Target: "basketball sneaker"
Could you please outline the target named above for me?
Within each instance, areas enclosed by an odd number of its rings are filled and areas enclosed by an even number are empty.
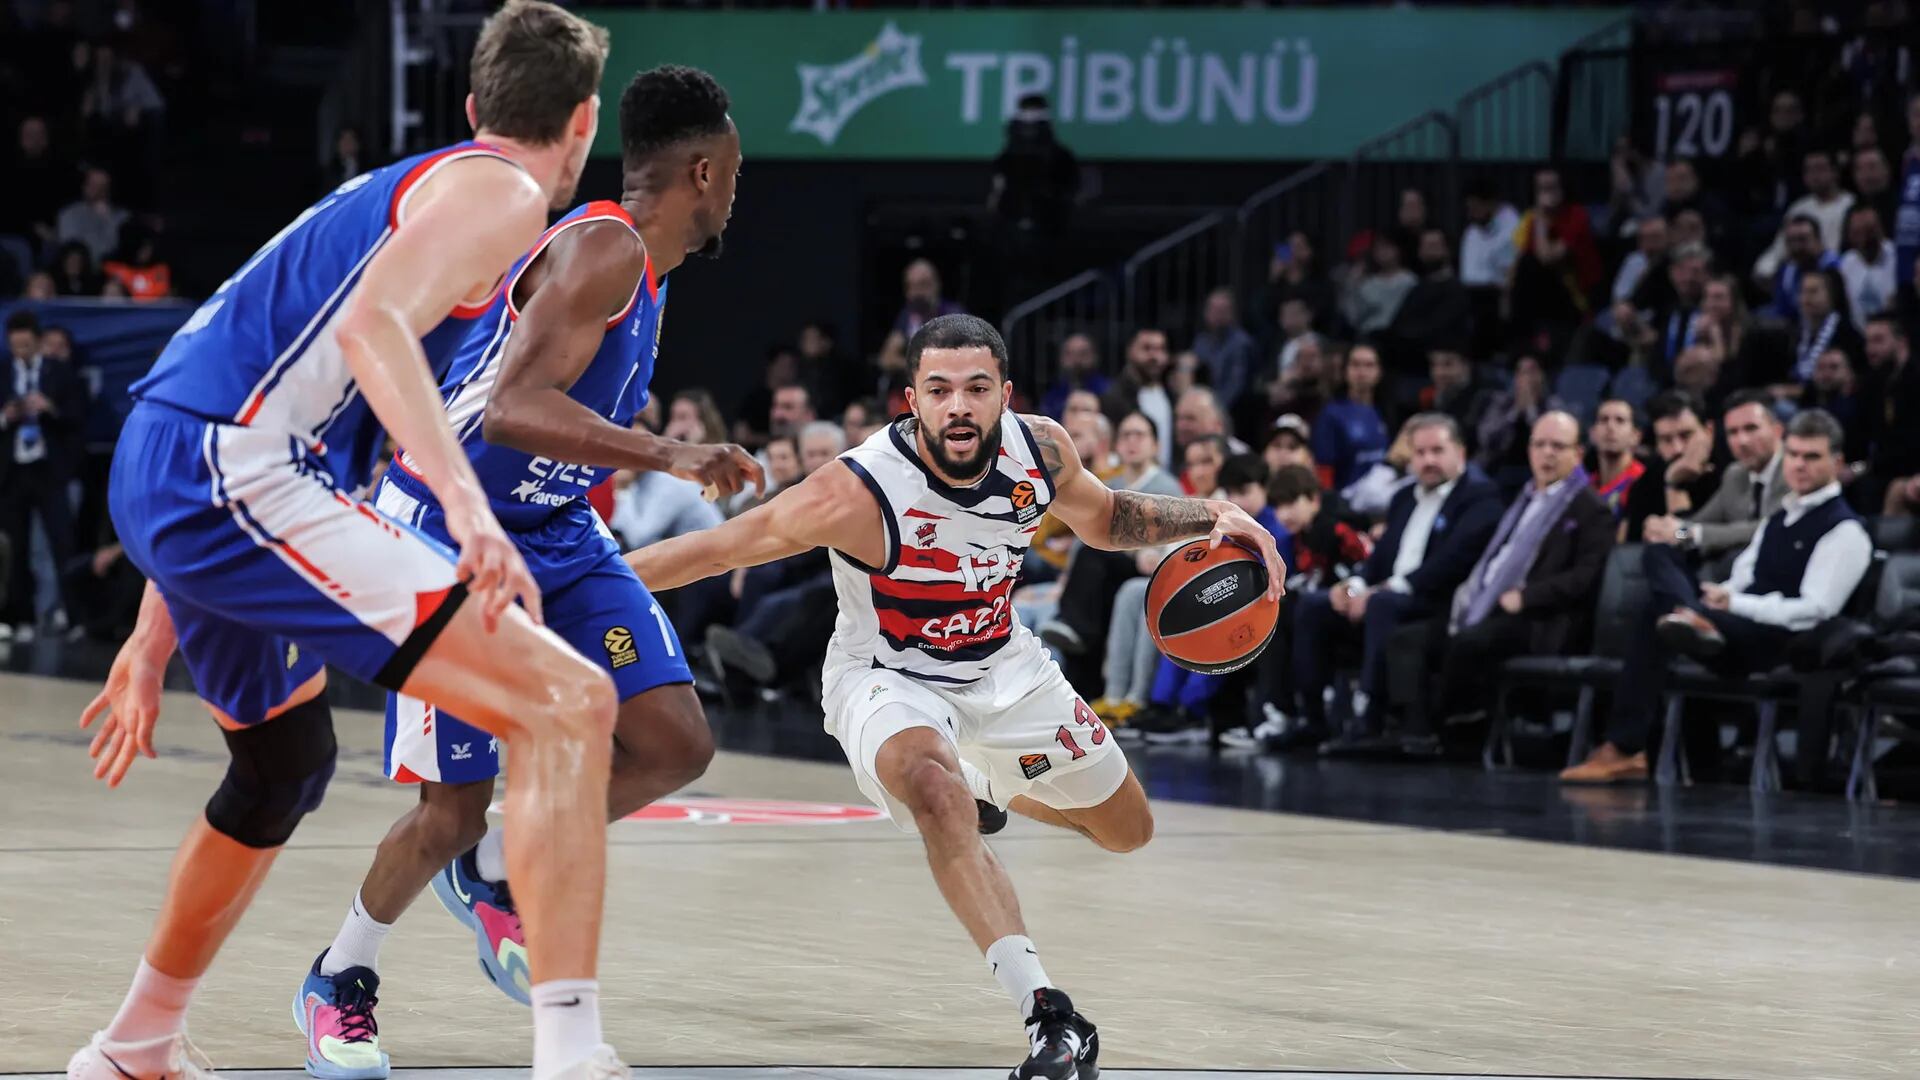
[[[321,1080],[383,1080],[390,1074],[388,1055],[380,1050],[374,1013],[379,979],[375,972],[364,966],[349,967],[331,976],[321,974],[320,965],[326,954],[324,949],[309,971],[293,1003],[293,1018],[306,1041],[306,1073]]]
[[[432,880],[433,891],[445,908],[474,932],[480,966],[496,987],[521,1005],[530,1005],[530,968],[523,929],[506,882],[488,882],[479,876],[472,851],[456,858]]]
[[[1025,1024],[1031,1047],[1028,1059],[1011,1072],[1009,1080],[1096,1080],[1099,1074],[1097,1063],[1099,1045],[1096,1027],[1075,1011],[1067,994],[1057,989],[1045,988],[1035,992],[1034,1011]]]
[[[621,1060],[613,1047],[601,1043],[589,1057],[555,1074],[551,1080],[630,1080],[631,1071]]]
[[[105,1031],[95,1033],[88,1045],[76,1052],[69,1060],[66,1074],[69,1080],[144,1080],[119,1064],[108,1049]],[[165,1038],[168,1065],[158,1080],[217,1080],[209,1059],[192,1044],[183,1032]],[[154,1043],[127,1044],[126,1050],[146,1049]],[[118,1044],[114,1045],[115,1052],[123,1048]]]

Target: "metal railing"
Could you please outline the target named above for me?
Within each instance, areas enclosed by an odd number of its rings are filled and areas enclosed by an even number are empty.
[[[1346,175],[1345,163],[1321,160],[1255,193],[1234,213],[1232,281],[1236,294],[1244,301],[1256,292],[1255,283],[1264,283],[1281,244],[1297,233],[1304,235],[1322,252],[1321,265],[1326,265],[1325,246],[1329,241],[1330,223],[1338,218],[1342,183]]]
[[[1453,112],[1461,159],[1475,161],[1537,161],[1547,158],[1552,150],[1553,104],[1556,81],[1555,68],[1538,60],[1515,69],[1469,92],[1459,100]]]
[[[1073,333],[1090,333],[1102,354],[1118,352],[1121,317],[1118,291],[1109,273],[1089,269],[1009,309],[1001,321],[1001,332],[1009,353],[1011,374],[1016,384],[1027,387],[1037,400],[1054,380],[1060,343]]]
[[[1185,340],[1206,294],[1231,280],[1231,211],[1214,211],[1142,248],[1122,265],[1123,318],[1130,326],[1151,318],[1175,340]]]

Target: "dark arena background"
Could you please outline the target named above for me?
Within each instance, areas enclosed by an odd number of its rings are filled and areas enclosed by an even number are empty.
[[[1142,603],[1159,551],[1107,553],[1043,518],[1008,601],[1087,703],[1073,721],[1122,745],[1156,812],[1152,843],[1123,856],[1019,815],[989,845],[1012,875],[1051,972],[1099,1027],[1108,1080],[1256,1077],[1851,1078],[1920,1077],[1920,362],[1920,15],[1906,2],[1040,4],[666,1],[562,6],[610,31],[599,130],[578,199],[620,196],[619,96],[635,73],[667,62],[705,69],[727,89],[745,160],[723,252],[675,270],[644,427],[687,443],[735,442],[762,458],[773,490],[797,483],[907,410],[907,338],[938,314],[978,314],[1006,340],[1015,408],[1060,420],[1084,462],[1113,487],[1230,499],[1272,532],[1289,571],[1278,631],[1258,661],[1228,675],[1193,675],[1153,650]],[[124,552],[106,494],[132,385],[223,281],[306,207],[365,171],[467,138],[468,63],[490,0],[0,0],[0,306],[9,353],[0,417],[0,1072],[50,1077],[114,1015],[160,905],[175,846],[227,769],[227,749],[176,658],[153,748],[114,790],[95,782],[79,718],[135,624],[146,582]],[[818,551],[662,594],[720,751],[699,780],[611,827],[599,984],[607,1040],[649,1080],[953,1080],[1001,1076],[1027,1040],[927,871],[920,842],[868,803],[822,720],[822,664],[836,619],[832,563]],[[384,775],[383,691],[334,671],[338,771],[193,998],[192,1039],[225,1075],[285,1080],[308,1053],[287,1008],[388,828],[417,798]],[[447,1077],[525,1075],[533,1021],[474,970],[473,934],[423,896],[384,947],[379,1038],[395,1070]],[[588,496],[624,549],[715,526],[756,500],[703,501],[690,481],[620,471]]]

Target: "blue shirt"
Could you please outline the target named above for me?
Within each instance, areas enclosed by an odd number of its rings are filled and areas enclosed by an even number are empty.
[[[514,264],[501,291],[460,346],[442,386],[448,416],[502,525],[519,531],[535,527],[578,499],[613,470],[605,467],[563,462],[488,443],[482,436],[484,413],[509,341],[520,314],[513,300],[514,287],[525,269],[561,231],[589,221],[616,220],[633,230],[633,221],[617,203],[597,200],[576,208],[551,227],[531,251]],[[646,403],[657,354],[667,290],[665,280],[656,280],[650,258],[625,309],[608,319],[601,345],[567,395],[618,426],[627,427]],[[405,452],[397,455],[394,482],[414,497],[430,501],[432,497]]]
[[[1391,442],[1384,420],[1373,406],[1342,398],[1327,403],[1315,422],[1311,447],[1316,461],[1332,469],[1335,489],[1343,489],[1364,474],[1374,464],[1383,460]]]

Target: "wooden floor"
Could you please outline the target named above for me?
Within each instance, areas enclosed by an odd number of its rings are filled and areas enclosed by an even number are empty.
[[[1853,1077],[1920,1076],[1920,885],[1892,879],[1576,847],[1177,804],[1161,804],[1155,843],[1130,857],[1105,856],[1077,837],[1019,820],[993,844],[1013,873],[1048,970],[1102,1030],[1108,1080],[1144,1068],[1156,1080],[1204,1076],[1206,1070],[1578,1077]],[[628,821],[614,829],[601,983],[609,1039],[647,1076],[729,1080],[1002,1077],[1024,1048],[1016,1017],[933,888],[916,841],[872,820],[807,826]],[[160,761],[142,761],[117,793],[94,785],[73,719],[92,688],[76,682],[0,675],[0,1072],[50,1072],[112,1014],[135,964],[175,842],[225,769],[218,733],[188,698],[171,698],[158,735]],[[341,715],[342,766],[325,808],[307,821],[205,984],[190,1019],[194,1040],[222,1067],[284,1071],[302,1061],[287,1005],[307,966],[331,938],[378,838],[411,797],[378,777],[378,721],[367,714]],[[465,933],[428,897],[404,919],[382,953],[381,1033],[397,1067],[462,1067],[433,1077],[493,1079],[528,1060],[528,1014],[483,983]],[[843,767],[723,754],[695,790],[701,795],[859,803]]]

